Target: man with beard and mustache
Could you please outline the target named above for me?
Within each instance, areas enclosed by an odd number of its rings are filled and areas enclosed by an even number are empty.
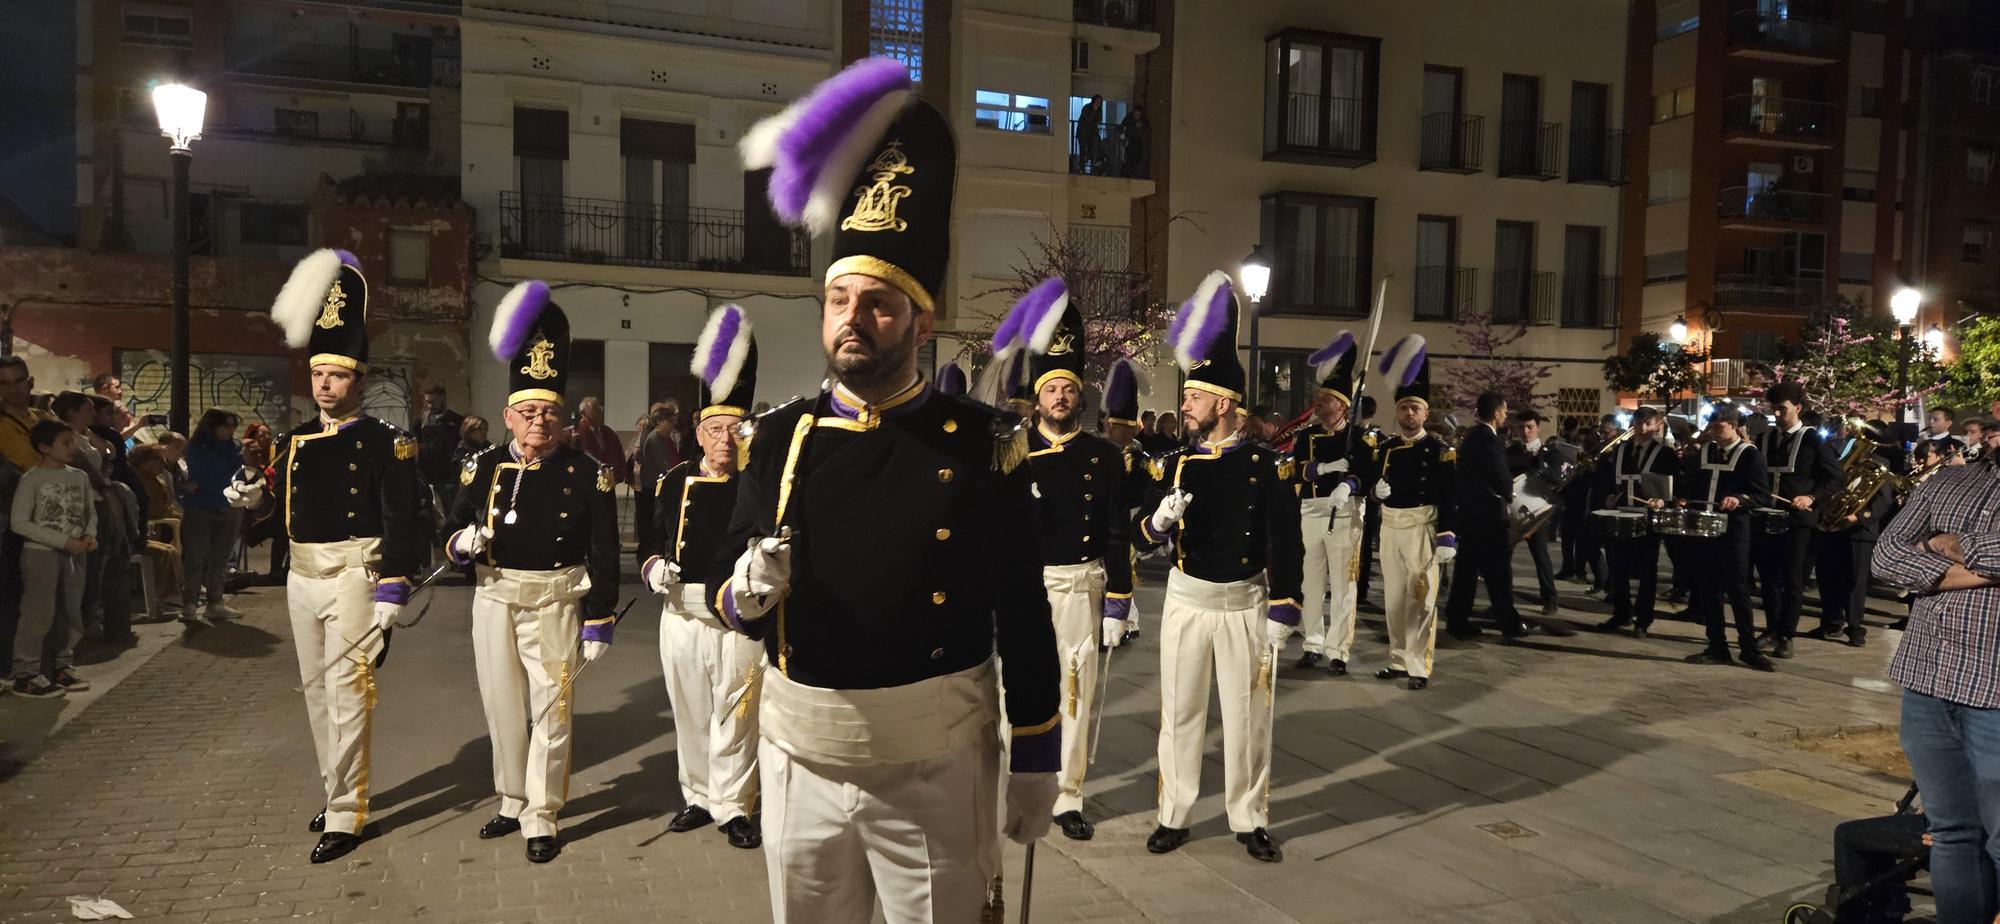
[[[1237,304],[1228,276],[1215,271],[1180,310],[1168,334],[1185,377],[1180,415],[1195,446],[1148,461],[1151,482],[1138,524],[1138,543],[1151,548],[1172,541],[1175,566],[1169,575],[1160,631],[1162,718],[1158,750],[1160,769],[1157,826],[1146,845],[1155,854],[1171,853],[1187,841],[1199,787],[1212,672],[1223,715],[1224,794],[1229,826],[1254,860],[1279,863],[1282,850],[1267,831],[1276,664],[1285,641],[1300,622],[1299,598],[1303,552],[1293,462],[1271,447],[1245,437],[1246,418],[1238,412],[1246,376],[1236,352]]]
[[[1325,658],[1329,676],[1345,676],[1354,636],[1356,609],[1355,581],[1359,571],[1362,507],[1354,489],[1373,451],[1374,437],[1349,424],[1348,411],[1354,389],[1354,368],[1359,356],[1352,332],[1341,331],[1328,346],[1308,357],[1322,381],[1314,400],[1315,420],[1295,433],[1291,456],[1297,467],[1304,555],[1303,604],[1304,650],[1296,667],[1309,670]]]
[[[1062,713],[1062,768],[1054,821],[1070,840],[1090,840],[1095,828],[1083,814],[1082,790],[1088,763],[1090,720],[1096,703],[1099,647],[1117,647],[1124,640],[1133,587],[1128,531],[1129,510],[1121,495],[1128,459],[1116,444],[1081,430],[1082,374],[1088,353],[1082,316],[1057,279],[1038,285],[1017,306],[1036,406],[1036,422],[1027,440],[1040,526],[1043,583],[1048,593],[1064,686]]]
[[[936,392],[917,374],[917,350],[932,336],[936,302],[947,278],[956,146],[944,113],[914,95],[904,63],[872,57],[856,63],[744,137],[746,168],[774,167],[768,189],[781,220],[832,235],[820,327],[831,389],[775,409],[761,418],[718,556],[702,576],[716,617],[765,646],[757,753],[773,921],[866,924],[877,904],[890,922],[978,920],[999,871],[1000,835],[1031,844],[1050,828],[1060,762],[1059,679],[1024,428],[1002,423],[993,408]]]
[[[1428,361],[1423,337],[1410,334],[1385,352],[1378,371],[1395,390],[1396,431],[1378,444],[1370,472],[1373,482],[1367,490],[1382,504],[1381,548],[1385,619],[1390,639],[1390,664],[1375,673],[1377,680],[1406,679],[1409,690],[1427,689],[1435,649],[1437,589],[1440,568],[1456,556],[1454,471],[1457,453],[1424,428],[1429,416]]]

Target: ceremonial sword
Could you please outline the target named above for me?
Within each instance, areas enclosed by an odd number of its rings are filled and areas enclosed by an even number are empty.
[[[585,661],[574,671],[570,673],[559,688],[557,696],[548,703],[536,717],[531,727],[538,726],[557,704],[565,699],[571,690],[576,679],[591,662]],[[625,614],[636,601],[636,597],[627,602],[613,617],[613,627],[622,620]],[[582,641],[579,636],[578,647],[572,651],[579,650]]]
[[[1030,924],[1031,905],[1036,842],[1030,842],[1026,847],[1024,864],[1023,887],[1021,906],[1020,924]]]
[[[381,627],[371,624],[368,630],[351,642],[337,655],[304,681],[298,689],[302,690],[308,685],[317,680],[339,663],[345,660],[348,655],[372,637],[382,632]],[[412,596],[428,588],[453,565],[447,560],[416,585],[412,592]],[[420,622],[430,606],[432,600],[427,597],[424,604],[409,622],[396,624],[396,628],[409,628]]]
[[[1104,660],[1100,670],[1099,687],[1095,702],[1096,714],[1093,720],[1090,736],[1090,744],[1086,766],[1093,764],[1101,737],[1101,729],[1104,715],[1107,710],[1106,699],[1112,656],[1118,646],[1108,646],[1106,650]]]

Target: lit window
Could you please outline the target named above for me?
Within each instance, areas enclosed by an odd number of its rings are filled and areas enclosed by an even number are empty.
[[[869,52],[871,56],[888,57],[901,61],[908,67],[912,82],[922,85],[924,29],[923,0],[871,0],[869,7]]]
[[[982,127],[1014,132],[1048,134],[1050,130],[1047,98],[989,90],[976,90],[975,95],[975,125]]]

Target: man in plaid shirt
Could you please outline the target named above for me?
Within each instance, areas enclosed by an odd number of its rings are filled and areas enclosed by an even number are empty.
[[[1993,922],[1997,910],[1992,878],[2000,859],[2000,476],[1987,464],[1945,468],[1914,494],[1908,507],[1890,521],[1873,557],[1873,569],[1883,580],[1917,593],[1906,633],[1890,666],[1890,677],[1903,688],[1900,738],[1923,796],[1934,842],[1930,864],[1940,924]]]

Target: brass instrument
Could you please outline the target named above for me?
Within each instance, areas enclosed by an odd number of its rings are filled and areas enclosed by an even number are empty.
[[[1842,464],[1842,481],[1837,491],[1815,520],[1815,526],[1823,530],[1834,531],[1848,527],[1847,517],[1859,518],[1886,485],[1898,492],[1899,503],[1906,494],[1908,481],[1897,477],[1875,454],[1880,445],[1867,437],[1864,423],[1858,419],[1848,419],[1846,429],[1854,442]],[[1922,476],[1928,478],[1928,470]]]
[[[1602,460],[1612,454],[1620,444],[1632,437],[1638,427],[1635,423],[1607,442],[1595,453],[1578,459],[1577,466],[1579,474],[1591,473]]]

